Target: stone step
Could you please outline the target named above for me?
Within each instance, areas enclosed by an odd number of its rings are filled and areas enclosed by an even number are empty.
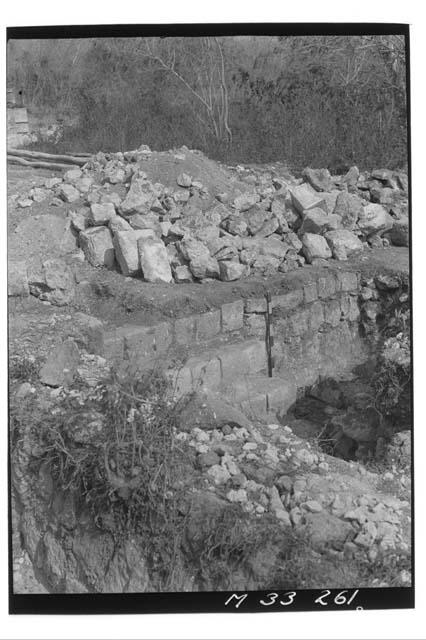
[[[190,357],[182,367],[169,370],[168,374],[174,387],[176,396],[180,397],[203,387],[213,391],[220,391],[227,388],[230,384],[243,377],[252,376],[266,371],[267,361],[265,342],[261,340],[248,340],[220,347],[214,350],[206,351],[199,355]]]
[[[259,420],[273,416],[279,417],[285,414],[294,403],[297,397],[297,388],[295,380],[291,377],[283,378],[274,377],[270,378],[265,375],[253,375],[238,378],[224,390],[224,394],[229,402],[240,408],[248,417]]]

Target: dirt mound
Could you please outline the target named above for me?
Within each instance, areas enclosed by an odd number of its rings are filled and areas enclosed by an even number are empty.
[[[140,161],[141,168],[145,171],[149,180],[154,183],[158,182],[171,189],[175,189],[178,176],[183,173],[188,174],[193,180],[201,182],[204,188],[208,191],[209,197],[202,201],[201,207],[204,211],[209,208],[215,200],[216,194],[227,193],[231,198],[248,190],[248,185],[238,179],[229,171],[222,167],[216,162],[206,157],[199,151],[193,151],[183,148],[175,152],[153,152]]]

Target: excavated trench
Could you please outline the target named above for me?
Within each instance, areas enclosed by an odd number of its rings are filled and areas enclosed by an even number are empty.
[[[407,282],[403,277],[390,277],[382,274],[371,280],[361,280],[359,299],[360,312],[359,321],[359,332],[363,345],[364,360],[347,372],[330,371],[325,375],[320,375],[314,384],[299,390],[297,401],[289,408],[285,421],[297,436],[316,443],[327,454],[347,460],[357,460],[362,462],[382,460],[388,443],[397,432],[412,430],[409,318],[409,298]]]
[[[206,525],[205,509],[217,520],[228,502],[251,495],[254,527],[267,507],[278,518],[286,518],[286,527],[316,526],[320,546],[328,543],[330,535],[353,536],[361,531],[340,519],[345,511],[306,513],[299,506],[299,486],[309,480],[312,491],[323,482],[328,490],[338,476],[344,494],[353,485],[354,496],[348,496],[348,505],[373,489],[357,479],[341,479],[336,468],[331,479],[312,473],[312,466],[305,469],[306,460],[318,459],[316,443],[324,453],[324,460],[317,460],[319,470],[330,467],[329,455],[346,460],[376,460],[393,434],[411,427],[408,277],[402,274],[377,273],[373,276],[348,268],[314,270],[298,287],[277,295],[232,300],[209,312],[147,326],[133,323],[101,329],[101,324],[81,314],[74,324],[89,351],[136,378],[160,362],[172,382],[177,400],[201,394],[199,425],[184,422],[183,437],[200,439],[192,444],[199,483],[209,481],[211,492],[199,488],[199,520],[194,516],[193,532],[197,540]],[[40,581],[52,592],[113,592],[158,590],[155,574],[144,563],[144,540],[115,541],[107,528],[93,523],[85,507],[81,512],[72,494],[56,489],[47,468],[41,466],[35,493],[28,480],[27,458],[35,452],[31,444],[14,465],[14,482],[20,506],[15,515],[24,545]],[[280,455],[271,440],[261,455],[253,452],[259,445],[249,437],[250,425],[262,425],[267,430],[280,422],[283,429],[274,441],[282,447]],[[277,561],[274,555],[264,575],[257,575],[255,583],[245,574],[231,585],[257,589],[267,584]],[[204,392],[219,400],[210,416],[205,413]],[[182,590],[212,589],[212,584],[201,581],[198,586],[191,583],[188,576]],[[90,437],[90,428],[98,429],[99,417],[86,425],[74,437]],[[239,482],[262,488],[263,495],[250,494]],[[289,437],[295,447],[290,460],[283,462]],[[305,497],[307,508],[322,509],[316,501]],[[237,442],[245,430],[239,421],[245,413],[247,438]],[[228,471],[237,459],[244,473]],[[276,508],[277,481],[284,501]],[[227,407],[238,408],[235,425]],[[228,458],[234,446],[241,446],[241,453]],[[126,494],[119,486],[117,499]],[[220,432],[221,441],[214,443],[213,438]],[[335,541],[340,553],[344,542]],[[345,581],[336,576],[337,587]],[[186,414],[194,420],[194,411]]]

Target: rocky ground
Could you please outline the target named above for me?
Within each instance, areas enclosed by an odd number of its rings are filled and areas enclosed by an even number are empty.
[[[205,311],[231,300],[290,290],[312,270],[339,269],[343,263],[363,272],[365,283],[378,274],[408,273],[408,187],[405,173],[381,170],[361,174],[355,166],[342,176],[331,176],[327,170],[307,170],[298,178],[281,165],[224,167],[187,148],[158,154],[145,147],[123,154],[98,154],[82,169],[72,169],[63,175],[42,170],[9,168],[8,217],[9,245],[9,333],[12,407],[36,398],[48,413],[59,406],[69,394],[82,392],[71,385],[54,389],[40,373],[45,360],[62,337],[79,334],[83,311],[114,325],[130,320],[143,323]],[[233,408],[212,395],[193,397],[179,414],[179,425],[173,437],[190,451],[199,520],[218,517],[231,504],[249,521],[279,528],[284,539],[290,535],[305,543],[297,570],[301,576],[297,587],[407,586],[411,583],[410,564],[411,499],[410,432],[398,430],[384,445],[379,458],[350,459],[346,454],[330,455],[318,436],[320,428],[311,415],[289,414],[283,423],[254,423]],[[58,589],[55,577],[65,570],[45,535],[47,571],[40,571],[18,525],[14,531],[14,585],[18,592],[40,592]],[[231,588],[264,588],[277,566],[284,566],[279,543],[266,550],[259,548],[249,569],[233,572]],[[77,375],[84,393],[91,393],[108,373],[110,368],[102,357],[82,352]],[[347,412],[321,391],[320,401],[328,406],[327,418],[344,433],[348,429]],[[397,358],[410,347],[400,348],[402,338],[393,338],[386,344],[390,358]],[[188,579],[185,588],[209,588],[202,579],[196,584]],[[83,581],[85,590],[97,590],[88,579]],[[362,295],[371,297],[372,288],[365,284]],[[119,584],[131,584],[130,572]],[[105,573],[98,584],[109,584]],[[147,585],[145,574],[137,585]]]
[[[251,167],[224,167],[185,147],[173,152],[156,153],[142,147],[136,151],[106,155],[99,153],[82,168],[71,169],[62,176],[48,177],[39,174],[31,186],[14,171],[10,170],[9,211],[10,246],[9,283],[11,295],[31,294],[56,304],[67,304],[74,295],[75,277],[60,256],[67,255],[70,263],[87,261],[92,267],[105,267],[127,277],[154,283],[186,283],[219,280],[232,283],[251,276],[267,278],[295,271],[307,264],[324,268],[330,260],[345,261],[370,249],[376,250],[391,245],[408,247],[408,185],[405,173],[379,170],[363,174],[354,166],[343,176],[331,176],[327,170],[305,169],[302,177],[296,178],[283,166]]]

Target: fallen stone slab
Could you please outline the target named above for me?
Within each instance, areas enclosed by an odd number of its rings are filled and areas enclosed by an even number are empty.
[[[323,199],[311,188],[305,184],[294,187],[289,190],[292,200],[294,206],[302,216],[306,210],[318,207],[323,208],[326,206]]]
[[[303,176],[308,183],[318,192],[326,192],[331,190],[332,184],[330,172],[326,169],[312,169],[308,167],[303,170]]]
[[[115,251],[115,256],[120,267],[122,273],[127,276],[135,275],[140,270],[140,263],[138,247],[138,239],[136,233],[133,229],[122,231],[116,231],[113,237],[113,244]]]
[[[220,273],[219,263],[217,259],[213,257],[208,254],[200,254],[192,259],[189,264],[189,268],[193,276],[198,279],[211,278],[218,278]]]
[[[322,209],[318,208],[314,208],[304,212],[304,216],[302,224],[299,230],[299,234],[308,233],[320,234],[326,231],[337,229],[342,225],[339,216],[332,214],[328,214]]]
[[[81,248],[82,248],[86,258],[92,266],[105,266],[110,269],[114,266],[115,258],[115,253],[111,231],[106,227],[102,226],[90,228],[83,232],[81,232],[79,236]]]
[[[144,279],[150,282],[163,282],[168,283],[172,282],[172,274],[168,256],[167,250],[163,242],[159,239],[148,238],[138,240],[138,249],[141,267]]]

